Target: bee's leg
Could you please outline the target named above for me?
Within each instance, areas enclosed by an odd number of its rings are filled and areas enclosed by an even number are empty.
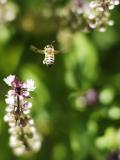
[[[45,59],[43,60],[43,64],[46,64]]]

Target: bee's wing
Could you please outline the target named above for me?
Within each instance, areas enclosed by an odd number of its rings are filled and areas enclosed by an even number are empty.
[[[55,49],[54,54],[60,54],[60,51],[56,50]]]
[[[44,54],[44,50],[39,49],[36,47],[32,45],[30,47],[31,50],[37,53]]]

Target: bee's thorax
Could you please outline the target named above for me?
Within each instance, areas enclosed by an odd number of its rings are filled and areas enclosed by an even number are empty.
[[[51,54],[49,55],[54,54],[54,48],[45,48],[44,50],[46,55],[47,54]]]

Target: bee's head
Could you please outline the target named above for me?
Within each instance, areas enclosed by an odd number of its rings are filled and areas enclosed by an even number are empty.
[[[53,50],[54,48],[53,43],[55,43],[55,41],[52,41],[50,44],[46,45],[44,49],[49,49]]]
[[[47,53],[50,53],[54,51],[54,49],[53,45],[46,45],[44,49]]]
[[[53,45],[49,44],[51,45],[46,45],[44,49],[53,49],[54,48]]]

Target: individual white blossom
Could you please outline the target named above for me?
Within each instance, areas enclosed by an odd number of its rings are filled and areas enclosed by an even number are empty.
[[[13,96],[8,96],[5,100],[6,104],[10,105],[14,105],[15,100]]]
[[[6,112],[12,112],[14,109],[14,105],[8,105],[6,108]]]
[[[6,84],[8,84],[8,86],[9,86],[13,85],[11,83],[14,81],[15,77],[14,75],[12,75],[8,76],[8,77],[3,79]]]
[[[29,81],[28,79],[26,83],[28,91],[34,91],[36,87],[35,86],[34,82],[31,78]]]

